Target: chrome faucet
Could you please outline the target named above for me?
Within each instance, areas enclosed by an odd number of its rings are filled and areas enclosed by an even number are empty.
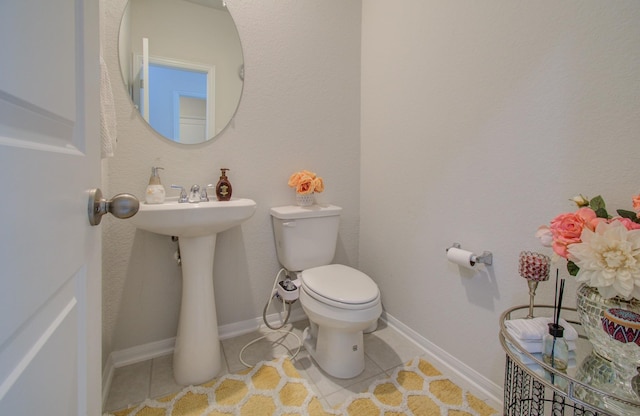
[[[210,200],[208,196],[207,189],[208,188],[215,188],[215,186],[211,184],[207,184],[201,191],[201,201],[208,201]]]
[[[205,187],[201,189],[199,185],[193,184],[188,194],[185,188],[179,185],[171,185],[171,188],[176,189],[180,189],[180,195],[178,199],[178,203],[192,203],[205,202],[210,201],[207,192],[207,188],[214,186],[210,184]]]
[[[201,199],[200,186],[196,184],[193,184],[191,188],[189,193],[188,202],[190,203],[194,203],[201,202]]]

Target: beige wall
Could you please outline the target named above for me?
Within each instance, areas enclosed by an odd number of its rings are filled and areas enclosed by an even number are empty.
[[[424,337],[497,384],[502,382],[504,357],[498,342],[498,317],[505,308],[528,301],[526,284],[516,270],[520,250],[542,250],[533,235],[537,227],[561,212],[574,209],[568,199],[579,193],[592,197],[601,193],[612,207],[631,209],[631,196],[640,192],[640,24],[640,2],[490,0],[484,2],[408,0],[397,1],[367,0],[363,2],[360,239],[360,267],[380,284],[386,311]],[[494,253],[494,265],[488,272],[466,273],[446,261],[445,249],[455,241],[478,253],[488,249]],[[538,288],[541,300],[552,300],[553,283],[544,283]]]
[[[228,167],[235,196],[253,198],[258,204],[257,213],[247,223],[219,235],[213,276],[220,326],[260,317],[279,266],[277,261],[268,211],[270,207],[294,203],[294,192],[286,185],[289,175],[299,169],[313,170],[325,178],[326,190],[317,199],[344,207],[336,261],[356,266],[358,253],[360,98],[360,1],[323,0],[305,1],[226,1],[237,23],[243,46],[246,70],[243,99],[234,121],[214,142],[185,148],[161,138],[144,124],[131,105],[121,84],[118,64],[117,35],[120,16],[126,5],[126,0],[102,1],[103,51],[111,74],[118,111],[118,145],[115,157],[105,162],[104,186],[111,193],[130,192],[143,197],[152,165],[165,167],[160,176],[170,196],[177,192],[167,189],[171,183],[183,185],[216,183],[220,167]],[[103,219],[104,246],[103,265],[103,358],[113,351],[174,337],[176,332],[181,286],[181,271],[173,259],[175,245],[169,238],[137,230],[126,221]]]
[[[151,165],[164,166],[163,183],[193,184],[216,181],[219,167],[229,167],[235,194],[256,199],[259,209],[252,220],[219,236],[214,277],[220,325],[259,317],[278,266],[267,208],[294,201],[285,179],[294,169],[309,168],[326,177],[327,189],[320,199],[344,206],[337,262],[358,265],[380,285],[386,310],[393,316],[497,385],[502,381],[504,355],[497,341],[498,317],[505,308],[528,302],[526,284],[517,274],[517,257],[520,250],[541,250],[533,235],[538,226],[571,206],[567,199],[578,193],[593,196],[601,193],[612,207],[630,207],[630,196],[640,191],[638,158],[640,123],[640,4],[634,0],[611,3],[592,0],[579,2],[491,0],[487,2],[404,0],[392,3],[374,0],[361,1],[227,1],[239,27],[246,63],[246,88],[235,122],[216,142],[185,149],[155,136],[134,113],[122,89],[116,88],[120,137],[116,157],[107,161],[105,180],[110,193],[133,192],[142,196]],[[171,337],[176,333],[181,271],[172,260],[175,245],[165,238],[137,231],[127,223],[106,218],[104,228],[104,353]],[[494,267],[473,275],[447,263],[444,250],[454,241],[473,251],[493,251]],[[116,26],[105,24],[105,54],[111,71],[117,71]],[[123,10],[123,0],[102,2],[108,21]],[[551,301],[552,283],[538,288],[540,301]]]

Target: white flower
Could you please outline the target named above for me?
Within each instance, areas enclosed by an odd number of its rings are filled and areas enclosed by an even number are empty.
[[[573,201],[579,208],[582,207],[588,207],[590,202],[589,203],[589,199],[584,196],[580,194],[581,195],[575,196],[570,200]]]
[[[617,221],[609,223],[602,221],[597,226],[595,232],[585,227],[581,236],[581,243],[571,244],[568,249],[571,259],[580,269],[577,276],[577,281],[598,288],[601,295],[605,298],[620,296],[626,299],[635,298],[640,299],[640,230],[627,230],[623,224]]]

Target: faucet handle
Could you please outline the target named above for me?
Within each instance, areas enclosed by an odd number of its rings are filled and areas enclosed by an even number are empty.
[[[180,189],[180,195],[178,201],[180,203],[188,202],[188,198],[187,193],[185,188],[179,185],[176,185],[172,184],[171,187],[173,189]]]
[[[208,184],[202,188],[200,196],[200,201],[203,202],[209,201],[210,199],[209,200],[207,189],[210,188],[214,188],[215,186],[211,184]]]

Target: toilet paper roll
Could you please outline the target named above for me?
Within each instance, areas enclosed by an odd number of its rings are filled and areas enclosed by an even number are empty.
[[[447,257],[449,261],[453,263],[468,269],[474,270],[478,268],[478,263],[473,261],[474,254],[472,252],[454,247],[452,247],[447,250]]]

